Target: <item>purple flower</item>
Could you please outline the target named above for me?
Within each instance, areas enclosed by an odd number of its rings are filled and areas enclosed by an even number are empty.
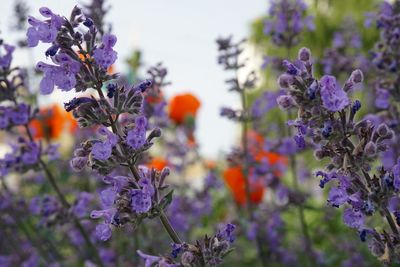
[[[261,118],[263,116],[270,110],[276,107],[277,103],[275,99],[284,94],[284,90],[280,90],[276,92],[266,92],[262,94],[262,96],[256,99],[252,107],[252,115],[257,118]]]
[[[0,129],[5,129],[9,126],[10,122],[10,110],[8,108],[0,106],[0,114],[1,112],[0,119]]]
[[[111,229],[109,225],[105,223],[101,223],[96,226],[96,236],[99,240],[104,241],[106,241],[111,237],[112,233]]]
[[[60,154],[58,150],[60,146],[60,144],[50,144],[46,149],[45,153],[50,161],[56,160],[60,158],[61,155]]]
[[[107,207],[111,207],[114,203],[115,199],[117,195],[117,194],[113,188],[108,188],[102,191],[101,191],[100,195],[102,203]]]
[[[395,197],[391,197],[388,201],[388,210],[391,212],[396,212],[400,211],[400,198],[396,196]]]
[[[15,109],[8,113],[11,119],[12,123],[16,125],[20,125],[27,124],[29,120],[30,110],[30,106],[24,103],[20,103]]]
[[[106,224],[107,222],[108,224],[112,222],[113,218],[116,213],[116,209],[114,208],[108,208],[110,209],[100,210],[93,210],[90,215],[91,218],[94,219],[103,218]]]
[[[73,211],[75,215],[79,217],[83,217],[86,215],[87,215],[88,206],[90,202],[93,198],[92,194],[85,192],[81,192],[74,206],[73,207]]]
[[[218,232],[217,236],[220,241],[224,240],[228,240],[232,244],[235,239],[233,233],[236,227],[234,224],[228,223],[223,229]]]
[[[304,136],[303,136],[299,134],[295,135],[293,138],[295,141],[299,149],[304,149],[306,145],[305,141]]]
[[[337,207],[341,206],[342,205],[347,202],[348,198],[348,195],[345,189],[334,187],[330,190],[328,197],[328,201],[332,206]]]
[[[104,176],[103,179],[104,182],[108,184],[112,184],[114,188],[114,191],[118,193],[126,186],[128,185],[129,178],[124,176],[114,176],[116,177],[108,176]]]
[[[148,267],[155,266],[153,265],[161,260],[161,258],[157,256],[153,256],[151,255],[145,254],[139,250],[137,250],[137,252],[141,258],[143,258],[145,261],[145,267]]]
[[[100,127],[98,131],[98,133],[102,135],[107,137],[107,141],[113,146],[115,146],[117,144],[118,140],[119,139],[117,135],[112,132],[105,127]]]
[[[137,213],[144,213],[150,210],[152,203],[151,194],[143,190],[137,189],[133,189],[135,190],[131,190],[132,195],[131,204],[133,210]]]
[[[101,160],[106,160],[111,156],[112,152],[112,146],[110,142],[106,141],[104,142],[97,142],[93,145],[91,153],[92,153],[94,159]]]
[[[42,21],[30,16],[28,19],[28,23],[32,26],[27,29],[27,41],[29,47],[34,47],[38,45],[39,41],[41,41],[44,43],[53,43],[56,39],[58,30],[60,29],[64,22],[63,16],[55,15],[49,8],[43,7],[38,10],[43,16],[50,19]]]
[[[324,188],[326,183],[330,182],[332,179],[336,179],[337,177],[337,173],[335,172],[330,173],[326,173],[321,171],[317,171],[315,175],[318,177],[318,176],[322,176],[322,179],[321,179],[319,184],[320,188]]]
[[[396,165],[393,166],[392,171],[394,179],[393,182],[393,186],[394,186],[396,190],[400,190],[400,158],[399,158]]]
[[[378,108],[382,109],[386,109],[389,107],[389,103],[390,95],[389,91],[385,89],[378,88],[376,91],[375,106]]]
[[[320,82],[321,86],[320,92],[323,105],[327,110],[335,112],[335,111],[339,111],[343,109],[351,103],[346,93],[338,86],[335,76],[326,75],[321,78]]]
[[[60,65],[50,65],[40,61],[37,63],[36,68],[38,70],[44,72],[44,76],[40,84],[40,90],[41,94],[50,94],[54,90],[54,86],[58,87],[64,91],[69,91],[75,87],[76,83],[76,74],[78,74],[81,66],[80,63],[74,60],[68,55],[64,53],[61,53],[55,56],[55,63]]]
[[[24,164],[31,165],[35,164],[38,162],[40,154],[40,150],[39,145],[33,142],[31,142],[27,144],[27,148],[23,154],[22,155],[22,160]]]
[[[115,36],[111,34],[104,34],[101,47],[94,50],[93,57],[95,60],[97,64],[98,64],[105,69],[109,67],[116,61],[117,57],[117,52],[112,49],[114,46],[117,40],[116,36]]]
[[[343,222],[348,226],[352,228],[357,228],[357,229],[361,228],[364,224],[365,218],[364,214],[363,214],[359,211],[355,211],[352,209],[351,208],[347,208],[344,212],[343,217]]]
[[[146,142],[146,134],[147,120],[144,116],[140,116],[135,119],[135,128],[128,131],[127,138],[126,137],[127,143],[128,145],[134,149],[140,149]]]
[[[0,53],[0,68],[5,68],[3,69],[9,68],[12,60],[12,53],[14,52],[15,48],[16,47],[6,44],[3,45],[5,52],[5,54]]]

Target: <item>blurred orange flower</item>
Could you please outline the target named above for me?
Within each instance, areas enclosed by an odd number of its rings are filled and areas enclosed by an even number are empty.
[[[201,104],[197,97],[189,93],[184,93],[186,94],[179,94],[172,98],[169,104],[169,115],[170,119],[174,121],[177,124],[182,124],[188,116],[196,117],[197,110],[198,110]]]
[[[217,165],[216,161],[212,160],[206,160],[205,159],[204,164],[206,168],[211,170],[216,169]]]
[[[230,167],[225,170],[223,174],[224,179],[226,183],[231,191],[236,202],[242,205],[246,203],[245,179],[242,168],[238,166],[233,166],[235,167]],[[250,184],[250,201],[255,204],[259,204],[263,198],[265,189],[261,181],[257,181]]]
[[[168,165],[168,161],[163,158],[159,157],[153,157],[151,161],[147,164],[147,167],[151,169],[152,168],[156,169],[156,170],[160,171]]]
[[[287,157],[281,155],[276,153],[264,150],[264,137],[260,134],[254,131],[249,131],[247,135],[248,146],[248,150],[250,154],[255,160],[257,162],[262,164],[264,162],[273,165],[280,164],[287,165],[288,160]],[[227,185],[233,194],[236,201],[240,204],[246,203],[245,180],[242,168],[239,166],[235,166],[227,169],[223,172],[224,179]],[[263,184],[261,180],[251,181],[250,186],[250,198],[251,202],[257,204],[262,201],[265,189]],[[280,177],[281,173],[278,170],[274,170],[273,174]],[[249,172],[254,171],[250,168]]]
[[[56,139],[60,137],[64,130],[66,130],[70,133],[74,133],[77,128],[77,123],[73,117],[71,113],[65,111],[58,105],[56,104],[49,107],[41,109],[38,117],[30,122],[29,126],[33,136],[36,139],[40,139],[44,138],[49,139]]]

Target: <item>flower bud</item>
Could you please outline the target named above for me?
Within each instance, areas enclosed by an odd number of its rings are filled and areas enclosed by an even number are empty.
[[[163,185],[166,178],[170,173],[170,169],[168,167],[164,167],[161,172],[160,177],[159,183],[159,187],[160,189]]]
[[[375,143],[371,141],[370,141],[365,145],[364,150],[364,152],[366,156],[370,157],[375,156],[375,155],[377,152],[377,147]]]
[[[285,109],[285,110],[290,108],[293,107],[294,103],[294,102],[293,98],[289,95],[282,95],[278,97],[277,100],[278,105],[283,109]]]
[[[301,61],[305,62],[309,61],[311,56],[311,52],[308,48],[304,47],[300,49],[298,53],[298,59]]]
[[[194,256],[192,252],[187,251],[183,253],[181,257],[181,261],[182,265],[186,267],[187,266],[192,266],[192,264],[194,260]]]
[[[279,86],[284,89],[288,89],[292,84],[293,86],[294,81],[293,77],[291,75],[287,74],[283,74],[279,76],[278,81]]]
[[[70,162],[70,166],[71,166],[73,170],[78,172],[83,170],[87,163],[87,157],[73,157]]]
[[[376,131],[378,135],[382,137],[386,137],[388,134],[390,130],[388,126],[384,123],[382,123],[378,126]]]
[[[385,252],[385,245],[381,242],[377,241],[376,239],[372,239],[368,244],[368,247],[372,254],[377,257],[381,257]]]
[[[326,158],[326,152],[325,154],[324,150],[320,149],[318,149],[314,151],[314,157],[318,160],[322,160],[325,156]]]
[[[161,136],[162,134],[162,132],[160,128],[154,128],[150,134],[149,135],[147,139],[149,141],[150,141],[154,138],[157,138]]]
[[[350,80],[351,80],[355,83],[361,83],[363,80],[364,79],[362,71],[359,69],[357,69],[353,71],[350,76]]]
[[[361,102],[358,100],[356,100],[353,104],[352,109],[352,113],[356,114],[355,113],[361,108]]]
[[[89,154],[88,151],[87,151],[83,148],[77,148],[76,150],[75,148],[74,155],[76,157],[83,157],[88,155]]]

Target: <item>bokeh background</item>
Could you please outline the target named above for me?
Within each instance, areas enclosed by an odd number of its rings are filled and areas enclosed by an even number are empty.
[[[116,72],[126,72],[128,67],[124,62],[130,57],[134,50],[141,50],[143,65],[141,72],[160,61],[169,69],[169,80],[173,82],[164,92],[168,97],[180,92],[192,92],[201,100],[202,106],[198,115],[196,135],[199,143],[201,152],[210,157],[215,157],[222,152],[227,152],[238,135],[235,124],[219,116],[220,107],[228,103],[239,106],[239,100],[235,95],[228,93],[224,82],[226,76],[217,64],[217,51],[215,41],[218,36],[231,34],[243,38],[250,34],[252,21],[266,12],[269,6],[268,1],[243,1],[239,0],[225,1],[192,1],[174,0],[170,1],[156,0],[145,1],[139,0],[119,0],[109,2],[110,9],[105,21],[111,23],[113,32],[119,38],[116,47],[119,58],[115,68]],[[59,14],[68,14],[72,8],[78,2],[71,0],[62,1],[46,0],[27,1],[31,15],[37,15],[40,7],[47,6]],[[0,21],[0,29],[3,35],[11,42],[21,38],[21,34],[16,34],[11,25],[14,1],[8,0],[0,0],[0,4],[5,15]],[[38,49],[15,52],[15,63],[27,66],[39,60],[47,47],[41,43]],[[73,93],[64,93],[58,92],[49,97],[44,97],[40,99],[43,103],[54,102],[62,103],[71,97]],[[247,52],[254,61],[253,66],[261,65],[261,57],[254,57],[255,51],[252,46],[248,46]],[[81,4],[89,1],[80,1]]]

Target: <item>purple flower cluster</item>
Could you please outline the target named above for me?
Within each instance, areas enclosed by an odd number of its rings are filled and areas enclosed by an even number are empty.
[[[162,256],[155,256],[146,254],[139,250],[137,252],[141,258],[145,261],[145,266],[160,266],[177,267],[201,265],[206,266],[217,266],[222,263],[223,259],[231,250],[230,246],[234,239],[233,233],[235,230],[236,226],[232,224],[227,224],[214,235],[215,236],[209,237],[205,236],[201,241],[198,241],[196,245],[186,244],[187,243],[177,244],[172,244],[172,248],[173,250],[171,254],[173,258]],[[179,260],[175,259],[179,256]]]
[[[40,84],[40,94],[51,94],[56,86],[64,91],[69,91],[76,86],[76,78],[75,76],[79,73],[81,66],[78,61],[73,60],[68,54],[60,53],[54,56],[54,63],[58,65],[52,65],[40,62],[36,65],[36,69],[44,73],[44,76]]]
[[[264,23],[264,34],[272,36],[272,42],[278,46],[283,46],[290,47],[297,44],[299,40],[300,33],[306,28],[309,30],[314,30],[315,28],[313,21],[313,17],[309,16],[306,16],[306,4],[301,0],[282,0],[278,1],[272,1],[270,7],[268,17]]]
[[[340,78],[342,75],[346,75],[354,69],[360,69],[364,72],[369,70],[371,64],[361,52],[362,46],[361,37],[357,29],[356,29],[354,21],[350,18],[346,18],[343,25],[334,33],[331,47],[324,50],[324,55],[320,62],[323,67],[323,72],[326,74],[333,75]]]
[[[30,16],[29,15],[28,22],[31,26],[27,29],[28,46],[33,47],[37,46],[40,41],[44,43],[51,43],[55,41],[57,37],[58,32],[61,28],[64,23],[65,23],[65,19],[62,17],[53,13],[49,8],[43,7],[38,10],[42,16],[46,18],[46,20],[42,21]]]
[[[83,91],[92,86],[90,82],[92,73],[87,69],[100,68],[99,72],[100,78],[107,80],[107,69],[117,60],[117,53],[112,49],[116,42],[116,37],[110,33],[103,36],[103,42],[99,47],[95,46],[96,36],[97,31],[93,23],[87,23],[91,20],[84,15],[81,10],[76,7],[72,12],[70,21],[54,13],[49,8],[42,8],[39,10],[42,15],[49,19],[42,21],[29,17],[29,23],[33,26],[28,29],[27,35],[28,37],[28,45],[31,47],[36,47],[39,41],[52,44],[46,52],[46,56],[50,57],[55,65],[47,64],[43,62],[39,62],[36,67],[39,71],[43,72],[44,76],[40,84],[40,90],[42,94],[50,94],[56,86],[62,90],[68,91],[74,88],[78,91]],[[88,30],[82,33],[81,25]],[[83,44],[87,49],[83,51]]]
[[[395,52],[400,42],[400,27],[399,10],[400,2],[395,0],[392,4],[387,1],[382,3],[380,11],[375,16],[377,28],[380,30],[380,40],[375,44],[375,48],[371,51],[372,61],[376,68],[375,95],[375,104],[378,109],[386,109],[390,104],[390,99],[389,95],[393,97],[393,99],[397,101],[399,100],[398,93],[398,84],[399,82],[397,78],[399,70],[400,59],[399,55]]]
[[[299,51],[299,61],[295,67],[300,71],[292,72],[293,67],[289,68],[286,74],[282,74],[280,78],[280,85],[288,90],[288,97],[293,98],[296,108],[300,110],[295,124],[304,139],[307,138],[314,149],[316,159],[329,158],[331,162],[326,165],[328,172],[317,171],[317,176],[321,176],[320,186],[324,188],[328,182],[332,185],[328,197],[328,203],[334,207],[347,206],[343,214],[343,220],[345,224],[360,231],[360,236],[363,241],[368,240],[372,254],[379,257],[383,251],[375,249],[378,245],[383,246],[395,247],[397,243],[398,230],[389,212],[387,200],[397,195],[394,185],[394,172],[387,171],[382,168],[372,176],[372,164],[377,158],[379,153],[385,151],[394,135],[393,131],[385,124],[376,125],[371,121],[367,119],[355,122],[355,115],[361,106],[359,100],[351,103],[346,93],[356,84],[362,82],[363,76],[360,70],[354,70],[342,88],[338,87],[334,76],[325,76],[318,80],[312,75],[312,68],[309,51],[303,48]],[[375,228],[368,228],[367,218],[378,213],[382,215],[382,219],[387,220],[392,234],[379,234]],[[388,249],[392,261],[396,261],[395,251]],[[304,58],[303,56],[306,50],[308,55]],[[312,97],[309,96],[312,90]]]
[[[15,126],[23,125],[28,123],[31,115],[30,112],[30,106],[29,106],[24,103],[21,103],[14,107],[4,106],[0,106],[0,129],[4,130],[12,127]]]

